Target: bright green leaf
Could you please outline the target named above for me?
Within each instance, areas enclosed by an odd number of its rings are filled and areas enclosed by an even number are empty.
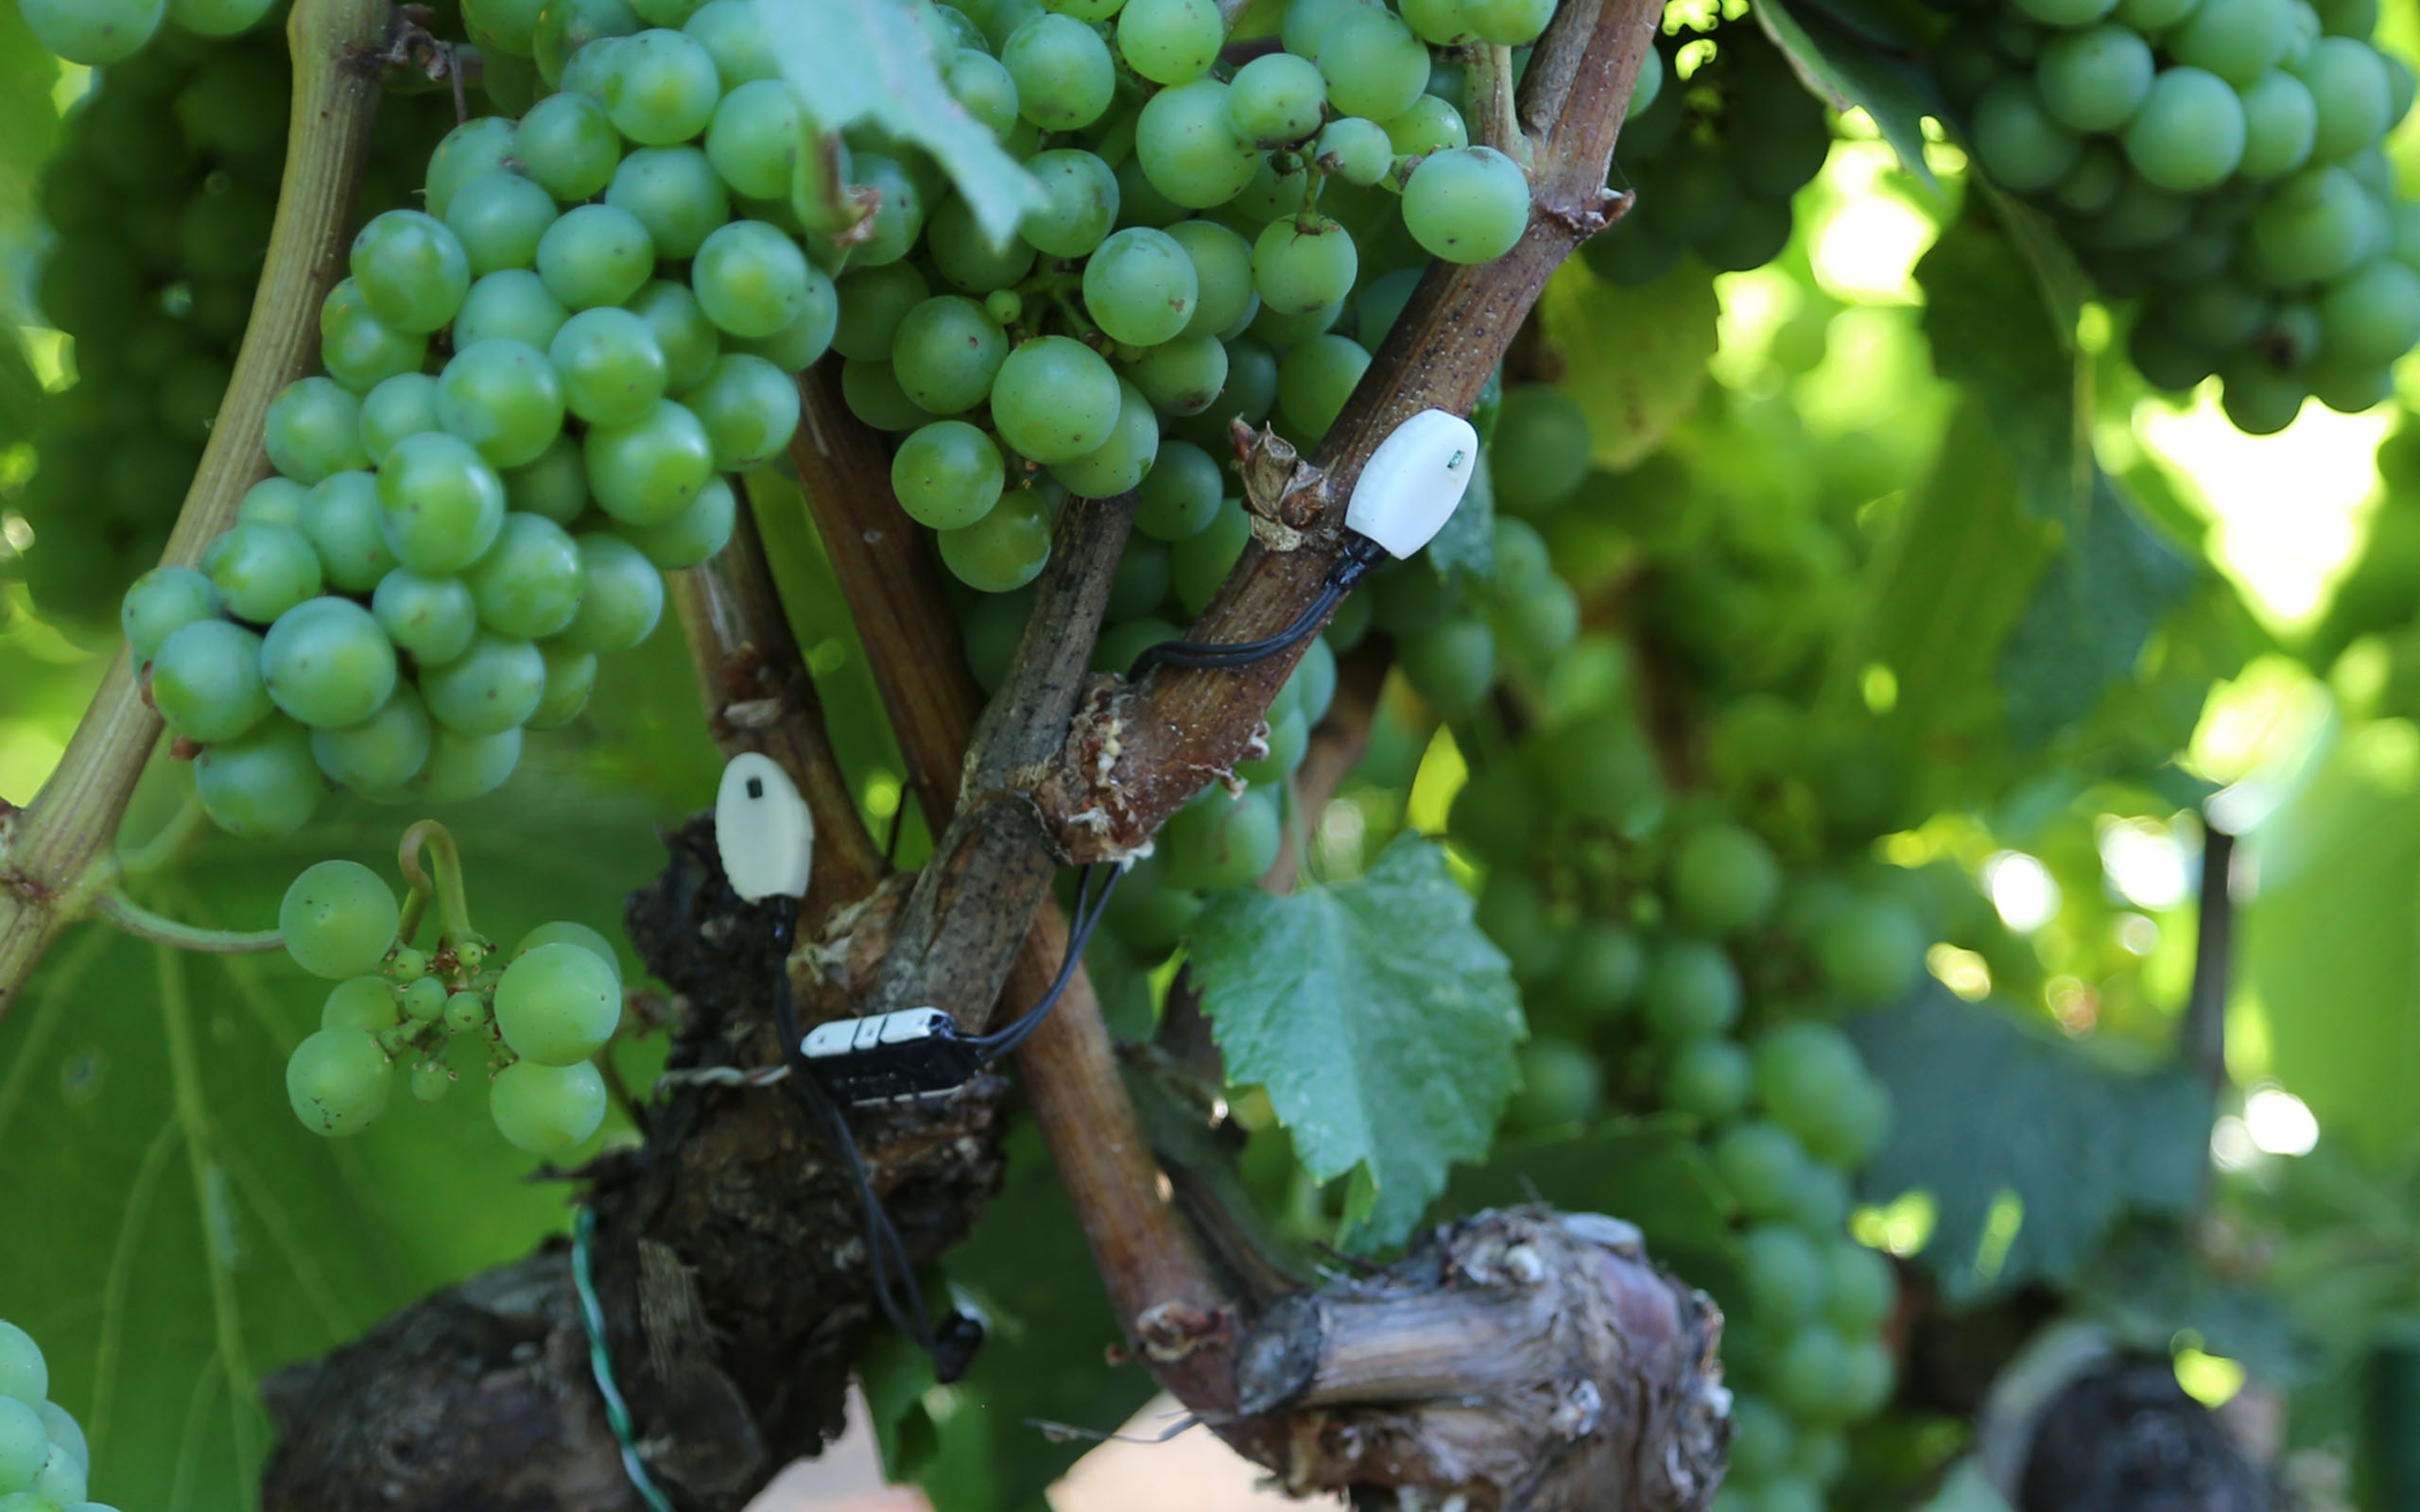
[[[974,211],[978,223],[995,240],[1007,240],[1028,210],[1043,202],[1040,187],[951,94],[940,75],[930,41],[908,0],[756,0],[784,75],[797,88],[810,116],[826,131],[839,131],[865,120],[929,152]]]
[[[2031,1280],[2068,1281],[2098,1248],[2113,1224],[2126,1212],[2180,1215],[2198,1198],[2207,1170],[2212,1106],[2209,1091],[2192,1072],[2175,1065],[2141,1073],[2118,1069],[2070,1043],[2027,1029],[2001,1008],[1962,1003],[1934,983],[1901,1006],[1856,1018],[1844,1024],[1894,1099],[1897,1116],[1886,1143],[1859,1179],[1865,1199],[1885,1203],[1915,1191],[1928,1194],[1937,1213],[1932,1237],[1918,1258],[1956,1301],[2003,1294]]]
[[[1513,1050],[1525,1030],[1506,958],[1473,922],[1471,899],[1448,872],[1442,849],[1414,835],[1400,837],[1356,881],[1279,897],[1248,888],[1218,896],[1195,926],[1190,964],[1234,1084],[1265,1086],[1307,1171],[1323,1182],[1362,1168],[1375,1192],[1374,1209],[1350,1237],[1371,1247],[1401,1242],[1444,1185],[1450,1162],[1483,1158],[1499,1113],[1519,1078]]]

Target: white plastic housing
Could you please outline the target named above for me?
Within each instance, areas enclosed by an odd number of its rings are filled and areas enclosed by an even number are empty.
[[[805,1035],[801,1051],[810,1058],[831,1058],[873,1049],[877,1045],[909,1043],[950,1037],[955,1028],[947,1015],[937,1008],[924,1007],[865,1017],[826,1022]]]
[[[743,753],[729,761],[721,780],[716,810],[717,843],[723,868],[735,892],[751,902],[773,896],[804,897],[810,878],[814,827],[811,814],[790,779],[778,764],[759,753]]]
[[[1460,503],[1475,471],[1478,453],[1478,435],[1466,420],[1433,407],[1416,414],[1397,427],[1374,451],[1360,474],[1348,504],[1346,524],[1400,559],[1413,555],[1436,535]]]

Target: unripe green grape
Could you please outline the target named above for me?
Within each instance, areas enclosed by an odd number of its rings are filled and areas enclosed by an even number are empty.
[[[458,351],[491,339],[517,340],[544,352],[564,322],[568,312],[534,270],[507,269],[485,275],[473,284],[452,333]]]
[[[851,360],[842,365],[842,396],[852,414],[874,429],[894,433],[911,430],[933,417],[911,401],[900,387],[890,362]]]
[[[261,652],[262,679],[278,709],[310,728],[339,728],[356,724],[376,713],[393,692],[398,673],[394,647],[369,610],[350,599],[330,596],[309,600],[282,613],[265,636]]]
[[[1225,26],[1215,0],[1128,0],[1118,19],[1116,37],[1119,53],[1137,76],[1162,85],[1181,84],[1208,73],[1224,41]]]
[[[1223,496],[1224,478],[1217,463],[1204,450],[1186,441],[1163,440],[1154,465],[1138,487],[1134,527],[1149,537],[1166,541],[1181,541],[1201,533],[1216,515]]]
[[[615,524],[613,532],[634,544],[660,572],[697,567],[715,556],[728,543],[735,526],[736,498],[728,482],[717,477],[704,486],[687,509],[671,521],[645,526]]]
[[[527,464],[544,453],[562,432],[565,405],[561,381],[544,351],[518,341],[493,339],[459,348],[439,377],[439,414],[443,430],[471,443],[492,466],[501,468]]]
[[[972,46],[962,46],[950,58],[943,70],[944,82],[954,99],[998,140],[1004,140],[1018,129],[1021,120],[1017,85],[1004,65],[985,51]]]
[[[581,576],[578,549],[562,526],[541,515],[509,511],[494,546],[463,573],[463,583],[471,590],[481,622],[503,636],[531,641],[556,633],[569,624],[577,612],[581,593]]]
[[[621,967],[618,955],[612,942],[595,929],[577,921],[558,920],[535,926],[514,945],[510,957],[515,960],[546,944],[568,944],[588,952],[612,971],[617,985],[621,979]]]
[[[1038,250],[1055,257],[1071,258],[1086,255],[1098,246],[1115,222],[1120,199],[1116,176],[1107,163],[1092,153],[1075,148],[1056,148],[1033,155],[1023,164],[1043,188],[1045,202],[1028,213],[1018,227],[1021,237]]]
[[[762,357],[786,373],[796,374],[813,366],[830,348],[837,321],[838,304],[831,280],[819,268],[811,267],[808,295],[804,307],[796,318],[769,337],[748,339],[734,338],[728,345],[731,351]],[[700,312],[700,322],[706,327],[709,340],[718,342]]]
[[[1161,839],[1168,856],[1167,879],[1172,886],[1210,890],[1243,885],[1261,876],[1276,862],[1284,826],[1273,795],[1262,788],[1231,797],[1216,783],[1202,795],[1177,812],[1163,828]]]
[[[1326,83],[1317,65],[1305,59],[1283,52],[1253,59],[1236,73],[1226,97],[1231,122],[1241,138],[1262,147],[1275,147],[1302,142],[1320,129],[1326,101]]]
[[[1186,329],[1199,297],[1199,279],[1185,248],[1163,231],[1138,227],[1114,232],[1092,253],[1083,271],[1082,291],[1086,311],[1111,339],[1137,347],[1152,347],[1168,340]]]
[[[601,1125],[608,1100],[602,1077],[594,1066],[584,1061],[568,1067],[553,1067],[524,1060],[507,1068],[497,1075],[491,1090],[490,1111],[501,1135],[517,1148],[541,1156],[560,1155],[580,1144]]]
[[[360,1133],[385,1110],[390,1091],[388,1059],[374,1039],[359,1029],[343,1027],[319,1030],[297,1046],[286,1067],[286,1086],[293,1111],[305,1127],[325,1137],[345,1137]]]
[[[2197,68],[2182,65],[2162,71],[2123,135],[2127,155],[2134,168],[2152,186],[2178,194],[2197,193],[2221,183],[2240,163],[2246,140],[2246,119],[2241,99],[2224,78]]]
[[[253,485],[239,502],[236,516],[238,522],[276,524],[299,528],[303,506],[307,499],[309,488],[289,478],[272,475]]]
[[[424,977],[403,989],[400,995],[400,1003],[408,1018],[421,1022],[434,1022],[441,1019],[448,991],[441,980],[431,977]]]
[[[937,545],[945,565],[961,581],[987,593],[1005,593],[1030,583],[1049,559],[1051,524],[1049,509],[1038,490],[1016,490],[1004,494],[991,510],[971,524],[940,532]]]
[[[622,1004],[618,970],[578,943],[557,941],[537,945],[513,956],[494,992],[494,1018],[507,1045],[524,1058],[544,1066],[566,1066],[585,1060],[607,1043],[620,1020]]]
[[[562,638],[574,647],[603,653],[627,650],[642,643],[661,619],[665,592],[661,575],[636,547],[615,536],[593,533],[576,537],[581,558],[583,588],[579,612]]]
[[[470,262],[461,242],[445,223],[422,211],[388,211],[366,224],[351,245],[351,271],[371,312],[387,327],[406,334],[424,335],[445,326],[459,309],[471,281]]]
[[[377,475],[386,538],[398,561],[419,574],[441,575],[457,572],[483,555],[501,529],[505,508],[503,482],[469,442],[441,431],[408,437],[396,445]]]
[[[1461,0],[1464,22],[1485,42],[1498,45],[1524,46],[1537,40],[1555,14],[1558,0]]]
[[[1761,1485],[1787,1469],[1796,1440],[1791,1421],[1767,1400],[1742,1393],[1732,1402],[1732,1438],[1729,1450],[1727,1479],[1737,1483]]]
[[[237,738],[259,723],[272,708],[259,670],[260,637],[249,629],[213,617],[189,622],[164,636],[151,657],[149,697],[172,730],[194,741],[212,742]]]
[[[1562,503],[1575,492],[1587,473],[1592,439],[1586,414],[1565,390],[1552,385],[1530,384],[1510,387],[1504,391],[1495,430],[1495,455],[1504,460],[1494,475],[1497,506],[1514,513],[1541,512]]]
[[[537,103],[522,118],[512,148],[526,174],[561,203],[576,205],[604,192],[621,158],[621,142],[602,103],[587,95],[558,93]]]
[[[1397,8],[1404,20],[1424,42],[1440,48],[1461,46],[1480,40],[1465,11],[1465,0],[1404,0]]]
[[[2340,165],[2309,167],[2280,182],[2273,194],[2256,205],[2248,219],[2246,240],[2252,273],[2272,286],[2286,287],[2337,278],[2361,264],[2383,232],[2381,213],[2367,190]]]
[[[1717,823],[1693,830],[1675,850],[1668,883],[1668,896],[1678,919],[1688,927],[1715,934],[1728,934],[1754,926],[1769,916],[1780,891],[1780,868],[1770,848],[1753,833],[1734,824]]]
[[[441,220],[450,209],[452,198],[464,184],[488,173],[504,170],[508,162],[517,159],[519,129],[516,121],[502,116],[481,116],[466,121],[448,131],[429,159],[425,180],[424,208]]]
[[[1169,200],[1190,209],[1205,209],[1224,203],[1242,192],[1264,164],[1261,154],[1235,129],[1225,103],[1229,85],[1209,77],[1161,90],[1144,107],[1136,119],[1135,154],[1145,179]]]
[[[272,402],[266,417],[264,440],[270,460],[280,472],[306,486],[333,472],[361,468],[368,464],[359,440],[359,398],[333,380],[323,377],[307,377],[285,387]]]
[[[2003,186],[2019,193],[2036,193],[2056,185],[2075,163],[2082,144],[2071,130],[2049,115],[2030,79],[2012,77],[1994,84],[1977,100],[1972,116],[1972,140],[1977,154],[1986,171]]]
[[[1019,26],[1000,50],[1000,60],[1015,83],[1023,118],[1046,130],[1074,132],[1100,118],[1115,94],[1115,69],[1107,45],[1091,27],[1063,15],[1044,14]]]
[[[1450,102],[1426,94],[1404,112],[1380,123],[1396,159],[1382,177],[1389,187],[1401,191],[1406,182],[1398,169],[1408,169],[1402,159],[1419,159],[1469,146],[1466,122]]]
[[[684,393],[681,402],[696,415],[711,442],[717,471],[742,472],[782,453],[796,429],[801,414],[799,393],[792,377],[763,358],[735,352],[720,358],[703,382]]]
[[[2240,91],[2246,120],[2246,141],[2238,170],[2246,179],[2273,179],[2300,168],[2311,160],[2320,112],[2310,91],[2300,78],[2281,70],[2270,70]]]
[[[1467,712],[1481,701],[1495,680],[1497,666],[1495,640],[1484,622],[1475,616],[1455,616],[1424,630],[1398,638],[1397,661],[1412,689],[1442,715],[1452,717]]]
[[[666,390],[669,366],[653,326],[646,318],[626,309],[607,307],[584,310],[565,320],[548,348],[547,358],[559,378],[565,408],[585,421],[609,425],[629,423],[650,414]]]
[[[1249,316],[1255,293],[1252,266],[1252,245],[1231,228],[1211,220],[1186,219],[1167,226],[1163,232],[1184,249],[1195,272],[1197,295],[1195,305],[1181,334],[1187,336],[1215,335]]]
[[[544,7],[544,0],[465,0],[462,9],[465,26],[483,34],[499,49],[517,56],[528,56],[534,45],[534,35],[539,15]]]
[[[1377,6],[1363,6],[1345,12],[1321,33],[1317,52],[1318,67],[1327,82],[1327,99],[1340,113],[1384,120],[1408,110],[1427,87],[1430,64],[1427,48],[1402,19]]]
[[[2308,385],[2298,374],[2273,367],[2257,352],[2247,351],[2231,357],[2221,369],[2222,406],[2231,423],[2248,435],[2268,435],[2281,431],[2294,421],[2309,393]]]
[[[606,204],[580,204],[558,218],[542,236],[537,254],[537,272],[549,293],[569,310],[623,304],[638,292],[652,275],[657,254],[644,225],[627,211]]]
[[[1009,352],[1007,335],[977,302],[962,296],[945,295],[926,300],[907,314],[897,327],[891,357],[893,370],[903,391],[922,409],[939,415],[957,414],[981,404],[989,394]]]
[[[892,460],[891,482],[902,507],[915,521],[936,530],[962,528],[984,517],[999,501],[1005,478],[1003,461],[990,437],[971,424],[955,420],[930,422],[908,434]]]
[[[405,437],[441,428],[439,419],[436,378],[424,372],[414,371],[397,374],[379,383],[363,397],[357,429],[363,449],[372,468],[382,464],[395,444]]]
[[[1372,360],[1369,352],[1348,338],[1329,333],[1310,337],[1288,351],[1278,366],[1278,404],[1288,425],[1307,444],[1322,438],[1344,406]]]
[[[1792,1226],[1769,1222],[1755,1226],[1743,1236],[1744,1277],[1751,1313],[1760,1327],[1776,1332],[1789,1331],[1815,1316],[1824,1299],[1828,1278],[1825,1253],[1810,1239]]]
[[[1357,272],[1358,255],[1351,233],[1326,216],[1312,215],[1305,219],[1281,218],[1265,226],[1254,242],[1253,259],[1254,286],[1268,310],[1281,314],[1298,315],[1320,310],[1349,293]]]
[[[476,608],[469,589],[458,578],[398,568],[380,581],[372,596],[372,612],[392,641],[423,664],[441,663],[458,657],[469,644],[476,626]]]
[[[215,618],[220,610],[216,590],[205,576],[191,568],[174,565],[153,568],[130,585],[121,604],[120,625],[130,647],[130,660],[137,667],[152,659],[168,635],[187,625]]]
[[[415,1099],[424,1103],[438,1102],[452,1089],[455,1074],[439,1060],[427,1060],[415,1065],[410,1071],[409,1087]],[[443,1006],[441,991],[439,1005],[441,1014]]]
[[[523,733],[519,727],[492,735],[472,735],[440,726],[433,729],[429,756],[414,787],[418,797],[429,802],[443,803],[467,800],[498,788],[512,773],[521,751]]]
[[[577,717],[584,709],[594,690],[597,667],[596,654],[555,640],[538,644],[546,673],[540,701],[526,722],[528,729],[544,730],[560,728]]]
[[[693,12],[682,29],[701,43],[714,60],[724,88],[729,90],[752,80],[777,77],[778,67],[752,0],[710,0]]]
[[[1793,1192],[1806,1183],[1812,1167],[1803,1148],[1785,1129],[1758,1119],[1735,1125],[1716,1141],[1713,1150],[1714,1165],[1744,1212],[1753,1217],[1781,1217],[1789,1215]]]
[[[1320,132],[1311,153],[1321,167],[1357,186],[1366,187],[1378,183],[1393,166],[1394,151],[1385,128],[1363,117],[1346,116],[1328,123]]]
[[[802,312],[808,297],[811,269],[795,241],[762,221],[735,221],[711,233],[700,249],[691,272],[691,285],[703,311],[717,328],[741,337],[763,337],[779,331]]]
[[[1897,1299],[1896,1275],[1886,1256],[1846,1238],[1836,1238],[1827,1246],[1824,1317],[1846,1336],[1871,1335],[1888,1318]]]
[[[730,89],[716,108],[706,133],[705,154],[716,170],[735,192],[768,200],[786,197],[791,185],[804,121],[796,95],[785,80],[760,77]]]
[[[1078,497],[1113,498],[1133,490],[1153,464],[1160,440],[1160,422],[1148,398],[1131,383],[1119,383],[1119,409],[1110,436],[1101,446],[1080,457],[1051,466],[1051,479]]]
[[[1821,923],[1811,943],[1819,977],[1826,990],[1852,1003],[1879,1004],[1896,1000],[1911,987],[1921,971],[1927,941],[1921,922],[1906,905],[1887,897],[1866,896],[1835,912]]]
[[[2349,37],[2323,37],[2311,44],[2308,58],[2291,70],[2308,89],[2316,105],[2316,125],[2312,156],[2318,162],[2338,162],[2353,156],[2378,140],[2389,127],[2394,90],[2384,59],[2367,42]]]
[[[489,1022],[490,1011],[486,1002],[476,991],[459,990],[448,995],[444,1008],[443,1021],[449,1032],[458,1034],[476,1032]]]
[[[898,264],[845,273],[835,284],[838,309],[832,345],[845,358],[864,361],[887,360],[899,324],[908,311],[924,301],[929,291],[924,276],[909,265]]]
[[[2400,262],[2381,256],[2329,287],[2319,301],[2319,313],[2325,333],[2324,349],[2331,362],[2381,366],[2392,362],[2420,341],[2420,273]]]
[[[2056,36],[2045,43],[2034,69],[2040,100],[2051,115],[2074,130],[2088,132],[2111,130],[2130,120],[2150,93],[2156,67],[2150,45],[2135,30],[2118,24],[2103,24]]]
[[[393,795],[419,774],[426,763],[432,740],[432,725],[416,687],[410,681],[400,681],[386,703],[367,719],[340,729],[313,730],[310,747],[315,764],[329,780],[355,792],[375,796]]]
[[[426,335],[404,333],[380,322],[369,307],[354,279],[341,280],[323,302],[320,315],[320,357],[329,373],[348,388],[363,393],[395,374],[416,372],[425,357]]]
[[[1663,1082],[1664,1101],[1672,1108],[1709,1120],[1727,1119],[1746,1105],[1753,1074],[1748,1054],[1732,1040],[1717,1037],[1690,1040],[1676,1052]]]
[[[399,990],[383,976],[363,974],[341,981],[324,1001],[320,1022],[320,1028],[351,1027],[372,1035],[398,1022]],[[438,984],[439,996],[443,997],[443,987]]]
[[[401,912],[390,886],[372,869],[355,862],[331,859],[306,868],[289,885],[281,901],[279,929],[286,953],[306,971],[324,979],[340,981],[372,972],[394,943]]]
[[[472,179],[456,192],[443,218],[462,245],[474,279],[505,268],[533,267],[539,240],[560,214],[556,203],[544,188],[520,174],[499,170]]]
[[[1588,1121],[1602,1110],[1604,1100],[1603,1072],[1595,1056],[1584,1047],[1564,1040],[1542,1036],[1531,1040],[1520,1049],[1521,1086],[1505,1110],[1509,1125],[1519,1129],[1542,1129]]]
[[[715,472],[712,441],[695,414],[676,402],[660,400],[641,419],[621,424],[593,426],[582,443],[586,472],[597,506],[617,521],[643,525],[663,523],[682,513]]]
[[[266,626],[290,608],[318,594],[322,587],[322,570],[307,538],[294,527],[259,524],[240,524],[214,541],[204,554],[203,562],[227,613],[237,619]]]
[[[610,51],[610,40],[624,37],[640,29],[643,24],[626,0],[547,0],[533,26],[531,48],[542,76],[550,86],[559,84],[577,57],[585,53],[604,54]],[[602,42],[609,45],[592,48],[590,44]]]
[[[1425,250],[1448,261],[1478,264],[1502,255],[1515,245],[1529,223],[1530,195],[1527,175],[1511,160],[1489,146],[1454,148],[1425,158],[1404,186],[1403,210],[1406,226]]]
[[[2208,71],[2234,84],[2248,84],[2284,58],[2294,33],[2294,12],[2289,0],[2202,0],[2198,7],[2164,39],[2164,46],[2179,64]]]
[[[625,307],[648,321],[666,361],[666,391],[677,392],[701,382],[719,353],[719,336],[691,289],[678,283],[657,279],[645,286]],[[801,318],[811,318],[832,312],[834,297],[830,281],[811,268]]]
[[[606,194],[606,203],[629,213],[646,231],[657,259],[681,262],[695,255],[707,235],[729,220],[732,207],[723,182],[702,152],[689,146],[640,148],[623,159]]]
[[[1197,415],[1211,406],[1227,382],[1229,366],[1226,347],[1210,334],[1183,335],[1145,352],[1141,358],[1124,368],[1125,374],[1161,412],[1176,416]]]
[[[1723,1033],[1738,1020],[1742,994],[1737,973],[1728,955],[1718,946],[1697,940],[1674,939],[1658,949],[1643,987],[1648,1025],[1662,1039],[1677,1043]]]
[[[1119,380],[1107,362],[1090,349],[1067,337],[1052,335],[1028,340],[1011,351],[1001,364],[992,388],[993,418],[1002,439],[1018,454],[1046,466],[1077,459],[1106,444],[1116,425],[1120,404]]]
[[[471,735],[493,735],[524,724],[542,699],[545,672],[543,659],[531,642],[481,628],[459,657],[440,666],[421,668],[420,688],[430,716],[440,726]]]
[[[1035,249],[1018,236],[995,244],[977,223],[972,207],[964,198],[955,198],[944,202],[933,215],[925,242],[938,270],[952,286],[979,295],[1009,288],[1028,278],[1035,261]]]
[[[611,120],[624,136],[645,147],[687,142],[704,131],[721,96],[722,86],[712,57],[701,43],[682,32],[660,28],[634,34],[617,44],[603,80],[604,101]]]

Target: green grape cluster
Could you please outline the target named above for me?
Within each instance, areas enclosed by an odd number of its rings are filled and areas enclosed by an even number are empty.
[[[2369,409],[2391,392],[2390,365],[2420,340],[2420,204],[2399,197],[2382,139],[2410,112],[2416,87],[2411,69],[2370,42],[2378,10],[2373,0],[2015,0],[1967,13],[1941,38],[1933,61],[1945,92],[1964,113],[1975,157],[1985,175],[2048,211],[2105,295],[2140,301],[2128,341],[2132,362],[2153,387],[2182,392],[2216,374],[2228,418],[2248,433],[2270,434],[2290,423],[2309,397],[2344,413]]]
[[[49,1368],[41,1348],[25,1330],[0,1318],[0,1512],[115,1512],[89,1497],[90,1453],[85,1435],[76,1419],[49,1398]]]
[[[1753,21],[1738,18],[1702,31],[1685,26],[1658,40],[1647,61],[1616,148],[1616,181],[1635,190],[1636,203],[1611,230],[1582,245],[1582,256],[1598,274],[1617,284],[1642,284],[1662,277],[1685,251],[1718,272],[1745,271],[1770,263],[1788,244],[1793,226],[1791,199],[1824,165],[1831,144],[1828,112],[1794,76],[1789,63]]]
[[[620,1024],[623,998],[619,963],[610,943],[590,927],[567,920],[541,925],[501,958],[476,936],[446,934],[431,953],[414,948],[393,890],[374,872],[357,863],[329,860],[307,868],[290,885],[280,907],[280,932],[288,955],[311,974],[336,983],[324,1002],[319,1029],[297,1044],[285,1068],[288,1101],[303,1126],[331,1139],[360,1134],[387,1109],[398,1074],[420,1102],[436,1102],[459,1078],[447,1060],[457,1040],[480,1045],[489,1058],[491,1116],[500,1133],[519,1149],[548,1157],[566,1153],[596,1132],[607,1108],[607,1089],[594,1060]]]
[[[30,434],[39,467],[11,506],[34,534],[18,566],[43,618],[78,635],[113,633],[113,605],[134,576],[158,560],[223,396],[253,300],[282,171],[289,88],[284,37],[272,26],[221,39],[170,27],[136,58],[104,68],[63,122],[63,140],[37,185],[42,213],[56,238],[43,254],[35,292],[43,320],[68,335],[75,385],[38,403]],[[367,208],[394,202],[402,163],[426,151],[450,112],[432,97],[396,99],[382,115],[359,200]]]
[[[18,9],[34,37],[46,49],[71,62],[95,67],[122,63],[152,49],[155,40],[169,47],[188,38],[228,38],[253,30],[278,8],[279,0],[19,0]]]
[[[598,37],[538,68],[566,84],[521,115],[475,117],[448,133],[429,160],[424,206],[372,216],[352,243],[348,273],[320,310],[322,374],[294,383],[270,406],[265,441],[277,473],[254,487],[196,570],[158,568],[127,593],[122,623],[164,719],[194,747],[201,801],[220,827],[245,836],[288,833],[308,819],[326,782],[370,796],[445,801],[491,791],[516,767],[525,728],[552,729],[578,715],[594,686],[597,656],[637,645],[663,615],[666,572],[702,563],[728,541],[737,504],[727,477],[780,454],[800,420],[794,375],[824,352],[837,315],[831,279],[807,257],[786,204],[755,206],[740,192],[798,157],[799,117],[746,0],[728,0],[689,16],[686,27]]]

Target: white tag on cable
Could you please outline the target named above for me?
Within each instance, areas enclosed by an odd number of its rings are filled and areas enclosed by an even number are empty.
[[[1474,427],[1464,419],[1433,407],[1414,415],[1393,430],[1372,455],[1358,477],[1348,504],[1346,524],[1399,558],[1411,557],[1436,535],[1460,503],[1476,470],[1480,443]]]
[[[716,810],[716,835],[720,860],[734,890],[752,903],[772,896],[804,897],[811,873],[814,824],[809,809],[783,767],[766,756],[750,751],[729,761],[721,780]]]

